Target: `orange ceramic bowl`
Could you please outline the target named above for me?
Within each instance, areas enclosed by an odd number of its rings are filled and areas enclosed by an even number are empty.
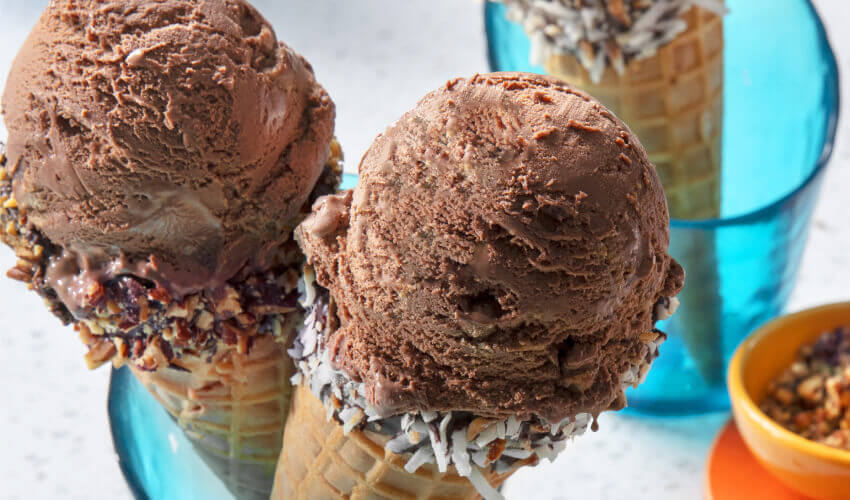
[[[822,332],[844,325],[850,325],[850,302],[818,307],[776,319],[762,327],[746,340],[735,352],[728,371],[728,384],[735,420],[744,440],[759,462],[782,482],[800,493],[818,499],[850,499],[850,452],[833,448],[808,440],[781,427],[760,410],[757,405],[766,395],[768,383],[792,363],[799,348],[805,343],[813,340]]]

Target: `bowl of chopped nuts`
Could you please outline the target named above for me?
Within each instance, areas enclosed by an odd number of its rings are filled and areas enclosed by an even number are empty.
[[[735,419],[744,440],[759,462],[783,483],[805,495],[820,499],[850,499],[850,302],[817,307],[779,318],[763,326],[740,345],[731,361],[727,380]]]

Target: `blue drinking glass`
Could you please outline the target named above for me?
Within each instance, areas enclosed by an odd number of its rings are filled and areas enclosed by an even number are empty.
[[[819,16],[809,0],[772,0],[769,8],[751,0],[726,0],[730,13],[725,20],[725,74],[722,206],[720,219],[691,221],[672,219],[670,253],[683,263],[694,261],[695,249],[704,249],[704,261],[696,263],[686,281],[690,296],[707,297],[705,303],[718,305],[703,311],[717,331],[694,341],[686,322],[696,318],[677,315],[658,326],[670,335],[644,384],[628,392],[630,411],[653,414],[691,414],[729,408],[723,372],[736,346],[749,332],[782,312],[793,288],[821,181],[833,147],[839,107],[839,88],[836,62]],[[520,26],[507,20],[503,4],[486,2],[485,15],[490,63],[493,70],[544,72],[529,63],[530,41]],[[718,364],[717,376],[709,377],[700,368],[713,361]],[[706,268],[715,278],[707,279],[701,275]]]

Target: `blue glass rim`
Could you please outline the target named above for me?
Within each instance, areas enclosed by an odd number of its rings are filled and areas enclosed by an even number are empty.
[[[840,76],[836,57],[821,16],[811,0],[806,0],[809,9],[816,22],[819,37],[822,45],[828,54],[827,63],[830,67],[828,83],[831,88],[831,101],[833,105],[827,118],[827,127],[821,154],[813,171],[792,191],[773,201],[762,206],[741,214],[728,217],[720,217],[707,219],[693,220],[670,218],[670,225],[674,228],[701,230],[712,230],[722,227],[741,225],[745,225],[765,218],[796,197],[822,175],[833,154],[841,107]],[[491,68],[496,68],[495,59],[492,48],[488,43],[487,52],[488,63]],[[491,36],[489,23],[485,23],[486,36]],[[485,16],[488,3],[493,0],[484,1]]]

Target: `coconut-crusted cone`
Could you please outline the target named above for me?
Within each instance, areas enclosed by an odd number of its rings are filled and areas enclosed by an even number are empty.
[[[404,468],[410,460],[410,454],[397,454],[387,450],[388,436],[368,430],[347,430],[334,420],[327,418],[327,409],[307,386],[295,387],[285,438],[287,445],[280,456],[272,496],[272,500],[311,499],[362,500],[376,498],[392,500],[407,500],[412,499],[429,500],[444,499],[473,500],[481,498],[481,494],[467,478],[460,476],[454,466],[442,473],[434,464],[426,464],[411,473]],[[510,475],[524,465],[536,463],[536,455],[522,461],[517,461],[513,467],[502,472],[486,471],[482,476],[492,489],[498,489]]]
[[[582,434],[600,412],[625,407],[625,389],[643,380],[665,336],[654,328],[655,321],[670,316],[683,281],[682,269],[667,253],[669,230],[666,206],[658,178],[641,145],[622,122],[592,98],[555,78],[520,73],[498,73],[452,80],[426,97],[375,140],[360,163],[360,182],[353,190],[321,198],[295,234],[310,264],[303,273],[302,300],[307,315],[290,351],[297,365],[298,402],[292,407],[275,491],[304,499],[316,494],[380,496],[379,489],[400,481],[423,482],[417,474],[438,480],[392,492],[398,498],[428,498],[445,478],[464,477],[484,499],[498,499],[497,479],[541,458],[554,459],[571,438]],[[315,421],[320,411],[324,407],[326,424]],[[352,462],[368,469],[352,473]]]
[[[721,215],[723,92],[723,0],[713,0],[703,3],[708,9],[677,0],[658,0],[646,3],[629,0],[603,0],[584,7],[598,15],[593,16],[600,29],[618,33],[606,41],[580,42],[571,50],[564,40],[564,30],[558,31],[554,26],[571,26],[574,22],[566,11],[549,10],[542,18],[539,5],[557,3],[546,0],[503,0],[512,9],[508,17],[525,25],[535,43],[532,56],[549,74],[565,80],[592,95],[626,122],[645,147],[661,178],[671,217],[692,220],[717,218]],[[688,241],[671,240],[671,252],[688,272],[689,280],[679,297],[681,304],[674,322],[703,379],[709,384],[723,384],[724,368],[720,338],[722,312],[715,242],[711,234],[691,230]]]
[[[15,59],[3,96],[3,113],[9,136],[0,171],[2,239],[20,259],[7,276],[26,283],[64,323],[72,323],[89,350],[85,359],[92,368],[111,361],[117,366],[127,363],[184,428],[191,440],[202,454],[235,493],[249,497],[267,497],[287,411],[291,360],[282,352],[300,318],[297,285],[304,258],[291,234],[318,196],[336,191],[341,175],[341,151],[333,136],[335,107],[307,61],[277,39],[270,24],[244,0],[162,1],[51,1]]]

